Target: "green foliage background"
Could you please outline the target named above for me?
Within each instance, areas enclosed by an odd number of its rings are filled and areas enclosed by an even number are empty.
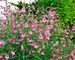
[[[58,15],[59,13],[59,18],[61,22],[61,27],[64,28],[71,28],[73,26],[71,25],[75,23],[75,8],[74,4],[75,6],[75,1],[73,0],[38,0],[38,4],[37,4],[39,9],[40,8],[41,8],[43,5],[45,9],[47,6],[55,7],[57,11]]]

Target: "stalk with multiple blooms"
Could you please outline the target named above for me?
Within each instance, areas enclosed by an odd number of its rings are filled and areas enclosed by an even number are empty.
[[[54,7],[50,8],[50,10],[49,11],[43,8],[40,12],[39,8],[38,10],[36,10],[34,5],[26,5],[28,6],[24,5],[22,9],[17,9],[16,12],[14,12],[11,10],[10,9],[10,5],[6,5],[8,6],[4,7],[5,10],[2,13],[7,17],[6,20],[0,19],[0,59],[13,60],[17,60],[15,59],[20,60],[57,60],[64,59],[62,60],[66,59],[65,60],[75,59],[75,47],[71,40],[75,32],[75,27],[74,25],[72,31],[68,30],[70,29],[62,30],[62,33],[61,31],[59,35],[60,28],[59,30],[60,25],[59,22],[60,22],[58,18],[58,14],[56,13],[56,9]],[[70,56],[71,58],[68,57]],[[70,50],[67,50],[68,49]]]

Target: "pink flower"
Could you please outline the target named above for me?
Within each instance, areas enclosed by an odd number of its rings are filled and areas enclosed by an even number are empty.
[[[28,17],[28,21],[32,21],[32,20],[31,16],[29,19]]]
[[[44,33],[44,35],[45,39],[49,40],[50,38],[49,39],[50,35],[50,31],[48,30],[47,29]]]
[[[54,22],[54,20],[50,20],[50,21],[51,26]]]
[[[2,56],[4,55],[0,54],[0,59],[4,57]]]
[[[48,36],[46,37],[45,38],[45,39],[50,40],[50,37]]]
[[[38,25],[38,30],[39,32],[44,31],[42,29],[42,25]]]
[[[19,14],[23,12],[20,10],[17,11]]]
[[[35,48],[38,48],[38,46],[34,40],[29,40],[28,42],[30,43],[27,45],[32,46]]]
[[[48,24],[46,27],[46,30],[50,30],[51,28],[50,24],[49,26]]]
[[[11,24],[14,25],[15,24],[14,20],[11,20]]]
[[[48,16],[52,19],[54,19],[54,15],[50,15]]]
[[[7,4],[6,7],[7,8],[9,9],[10,8],[10,4]]]
[[[34,42],[34,40],[28,40],[28,42]]]
[[[16,44],[20,44],[21,43],[17,41]]]
[[[55,22],[59,22],[59,20],[55,20]]]
[[[34,48],[38,48],[38,45],[34,45]]]
[[[32,31],[27,32],[31,35],[32,35]]]
[[[68,34],[70,33],[66,30],[63,30],[63,33]]]
[[[37,24],[36,23],[32,23],[31,26],[32,28],[36,28],[37,26]]]
[[[34,27],[33,26],[32,31],[36,32],[36,28]]]
[[[7,13],[6,16],[9,17],[10,17],[12,13],[11,12],[11,11]]]
[[[6,45],[4,44],[6,43],[2,40],[0,40],[0,46]]]
[[[33,51],[32,49],[32,53],[35,53],[34,49]]]
[[[49,14],[48,15],[50,19],[54,19],[55,11],[49,11]]]
[[[47,29],[44,33],[45,36],[50,36],[50,31],[48,30]]]
[[[12,51],[11,54],[14,55],[15,55],[15,52]]]
[[[72,29],[74,32],[75,30],[75,24]]]
[[[0,0],[1,1],[3,0]]]
[[[22,33],[21,36],[23,39],[25,36],[25,34]]]
[[[45,19],[47,18],[42,18],[42,21],[40,22],[47,22],[49,21]]]
[[[8,39],[8,42],[13,43],[14,42],[12,38]]]
[[[50,26],[51,30],[53,27],[52,23]]]
[[[6,53],[5,58],[7,60],[9,60],[9,55],[7,54]]]
[[[0,23],[1,21],[3,25],[6,25],[6,20],[0,20]]]
[[[12,29],[12,33],[16,33],[17,31],[18,30]]]
[[[16,28],[19,28],[20,26],[20,24],[18,24],[17,23]]]
[[[35,20],[34,19],[34,23],[37,23],[39,21]]]
[[[40,32],[39,38],[38,36],[39,40],[43,40],[43,37],[41,33]]]
[[[24,26],[26,28],[30,27],[28,26],[30,25],[26,22]]]
[[[41,55],[45,55],[45,53],[43,52],[41,52]]]
[[[24,13],[26,13],[26,9],[25,11],[24,7],[20,10]]]

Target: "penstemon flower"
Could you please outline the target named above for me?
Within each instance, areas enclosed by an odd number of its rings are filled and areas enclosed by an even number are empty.
[[[12,51],[11,54],[14,55],[15,55],[15,52]]]
[[[44,39],[41,33],[40,33],[38,38],[39,40],[43,40]]]
[[[4,8],[4,12],[1,12],[1,14],[5,15],[6,19],[0,19],[1,24],[0,25],[0,46],[1,50],[2,50],[4,51],[0,51],[0,59],[11,60],[12,57],[12,60],[15,60],[15,57],[19,58],[23,58],[23,60],[27,58],[32,58],[32,60],[35,56],[35,60],[37,58],[39,60],[43,58],[40,58],[39,58],[42,54],[42,57],[44,56],[45,59],[46,55],[48,57],[47,60],[48,60],[49,57],[51,59],[49,60],[53,60],[55,59],[60,60],[62,56],[61,56],[63,51],[66,49],[67,49],[67,47],[71,45],[72,42],[70,41],[68,40],[71,40],[73,36],[69,35],[69,33],[74,34],[75,26],[73,26],[72,31],[66,29],[61,31],[64,31],[58,34],[59,30],[60,32],[59,26],[61,25],[57,24],[60,22],[58,18],[58,14],[56,17],[56,13],[55,8],[51,8],[49,11],[45,11],[46,9],[44,11],[44,7],[41,11],[39,10],[36,11],[36,9],[34,5],[30,5],[26,6],[28,5],[23,6],[23,8],[21,9],[17,9],[15,13],[11,8],[10,10],[11,6],[12,5],[8,4],[7,5],[6,7],[2,7],[0,8]],[[74,48],[69,55],[73,57],[73,59],[75,55],[74,51],[75,53],[75,48]],[[66,41],[68,41],[70,42],[67,42],[71,44],[66,44]],[[38,54],[38,57],[37,56]],[[32,56],[34,57],[31,57]]]
[[[1,40],[0,41],[0,46],[1,46],[5,45],[5,41]]]
[[[72,29],[74,32],[75,30],[75,24]]]
[[[38,26],[38,31],[41,32],[43,31],[42,26],[40,23]]]
[[[32,31],[27,32],[31,35],[32,35]]]
[[[2,56],[4,55],[0,54],[0,59],[4,57]]]
[[[9,55],[8,54],[4,54],[6,55],[4,56],[6,60],[9,60]]]
[[[38,21],[36,20],[34,20],[34,23],[38,23]]]
[[[54,21],[55,20],[50,20],[50,24],[53,25]]]
[[[45,19],[47,18],[42,18],[42,21],[40,22],[47,22],[49,21]]]
[[[4,25],[6,25],[6,20],[0,20],[0,22]]]
[[[8,38],[8,42],[13,43],[14,41],[11,37],[9,40]]]
[[[30,25],[26,22],[24,26],[26,28],[30,27],[28,26]]]
[[[37,49],[39,46],[35,44],[34,47],[35,48]]]
[[[33,28],[37,28],[37,24],[36,23],[32,23],[31,26]]]

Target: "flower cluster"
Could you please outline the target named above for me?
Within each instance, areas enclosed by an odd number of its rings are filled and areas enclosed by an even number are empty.
[[[55,59],[59,60],[63,58],[62,54],[63,55],[65,56],[64,51],[66,51],[68,47],[72,46],[71,41],[72,38],[74,34],[75,28],[75,27],[74,25],[72,31],[68,30],[70,29],[60,30],[59,27],[60,29],[60,24],[59,24],[60,22],[58,18],[58,14],[56,13],[56,9],[52,7],[52,8],[49,9],[49,11],[45,11],[45,9],[42,9],[42,11],[36,9],[34,5],[26,5],[21,8],[23,9],[17,9],[16,12],[14,12],[11,10],[9,9],[12,8],[8,5],[7,5],[3,13],[7,18],[6,20],[0,19],[1,24],[0,25],[0,48],[2,49],[0,54],[0,59],[4,59],[9,60],[17,58],[17,55],[19,59],[23,60],[29,58],[27,57],[32,58],[35,60],[38,59],[38,60],[45,58],[43,59],[49,60],[49,59],[51,60],[55,60]],[[69,50],[71,51],[71,56],[73,56],[74,58],[75,54],[74,56],[75,49],[71,50],[73,51]],[[2,50],[5,50],[4,53]],[[67,55],[69,53],[68,51]],[[35,56],[37,55],[38,57]],[[43,58],[42,57],[43,55]],[[65,58],[66,60],[66,57]]]

